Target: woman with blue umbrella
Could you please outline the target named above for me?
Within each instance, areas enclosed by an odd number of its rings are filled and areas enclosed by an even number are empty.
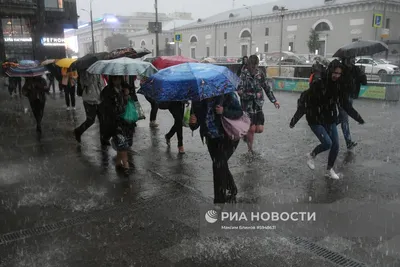
[[[154,99],[159,102],[168,101],[192,101],[192,114],[190,120],[190,129],[195,130],[199,128],[202,141],[206,141],[207,147],[213,163],[214,199],[214,203],[222,203],[234,201],[237,194],[237,189],[231,173],[229,169],[228,161],[233,154],[239,142],[237,138],[232,139],[226,132],[223,126],[223,122],[224,118],[235,120],[240,119],[244,114],[238,99],[234,93],[239,83],[239,78],[226,67],[207,64],[195,63],[185,63],[162,70],[150,77],[138,92]]]

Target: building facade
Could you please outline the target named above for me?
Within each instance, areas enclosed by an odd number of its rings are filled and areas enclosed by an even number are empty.
[[[386,8],[386,15],[384,19],[385,27],[389,29],[389,39],[400,40],[400,28],[395,26],[400,24],[400,2],[391,0],[386,1],[370,0],[309,0],[297,1],[283,0],[277,8],[284,7],[288,10],[281,12],[273,12],[273,5],[266,4],[233,10],[204,19],[199,19],[194,23],[186,25],[177,29],[182,35],[181,51],[184,56],[195,58],[212,57],[238,57],[250,54],[276,52],[280,50],[281,26],[282,28],[282,50],[302,54],[316,53],[330,58],[340,47],[353,41],[361,39],[370,40],[381,39],[381,29],[377,29],[372,26],[374,14],[382,14]],[[311,29],[317,30],[319,38],[319,48],[315,51],[310,51],[307,44],[309,39]],[[251,50],[250,45],[251,34],[252,38]]]
[[[95,52],[104,52],[109,50],[105,43],[106,38],[110,37],[116,34],[121,34],[127,36],[129,36],[136,32],[138,32],[148,28],[148,23],[155,20],[155,13],[143,12],[137,12],[130,16],[119,16],[111,14],[104,14],[102,18],[94,19],[93,26],[95,45]],[[69,31],[65,34],[69,36],[74,34],[77,36],[79,47],[79,56],[81,57],[92,52],[92,39],[90,22],[85,24],[80,25],[75,32]],[[170,21],[172,19],[164,13],[159,13],[159,21],[162,22]]]
[[[0,27],[0,62],[8,58],[43,60],[46,58],[64,58],[66,53],[64,38],[64,28],[77,28],[77,21],[76,0],[0,0],[0,16],[1,20]]]

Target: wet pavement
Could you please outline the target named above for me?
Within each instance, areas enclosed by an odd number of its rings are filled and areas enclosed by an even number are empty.
[[[238,238],[209,237],[199,234],[200,206],[212,202],[213,195],[211,161],[198,133],[185,129],[184,135],[185,155],[178,155],[176,139],[169,149],[165,143],[164,135],[172,124],[172,116],[166,111],[159,111],[160,129],[150,130],[148,120],[139,122],[130,156],[133,163],[131,179],[127,180],[117,175],[113,166],[116,153],[110,148],[103,150],[100,145],[97,122],[83,135],[81,146],[75,142],[71,131],[85,119],[81,98],[77,97],[77,111],[66,111],[64,100],[58,93],[48,96],[43,123],[43,136],[39,142],[36,137],[34,120],[26,99],[10,98],[5,89],[0,87],[0,266],[278,266],[400,266],[400,230],[395,229],[383,238],[346,238],[333,234],[300,242],[287,237],[284,233],[272,232],[258,237]],[[280,110],[275,110],[272,104],[265,104],[266,128],[264,133],[256,136],[257,158],[248,158],[246,145],[242,141],[229,163],[239,190],[238,203],[348,203],[346,212],[361,208],[368,203],[399,203],[400,143],[398,136],[400,132],[400,108],[397,104],[357,99],[355,106],[367,123],[362,126],[351,120],[352,135],[359,144],[354,154],[346,152],[343,138],[340,132],[341,149],[335,170],[341,174],[341,181],[331,181],[323,177],[327,156],[326,152],[318,157],[316,171],[310,171],[306,165],[304,155],[318,143],[303,118],[293,130],[288,127],[289,120],[295,111],[298,94],[278,92],[276,95],[282,106]],[[145,98],[139,97],[146,113],[149,114],[149,106]],[[347,259],[347,264],[340,265],[338,259]],[[400,213],[399,205],[394,213]],[[381,216],[391,216],[389,212]]]

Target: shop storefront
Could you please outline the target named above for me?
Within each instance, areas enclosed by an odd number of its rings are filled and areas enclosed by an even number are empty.
[[[29,59],[33,59],[33,47],[30,24],[30,19],[24,18],[16,18],[13,17],[9,18],[1,18],[2,30],[4,41],[4,47],[6,58]]]

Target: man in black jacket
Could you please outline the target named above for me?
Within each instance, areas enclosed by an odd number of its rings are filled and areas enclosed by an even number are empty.
[[[341,60],[344,67],[342,81],[343,79],[342,96],[344,98],[348,98],[349,103],[353,106],[353,99],[357,99],[359,96],[361,85],[367,85],[367,78],[365,74],[360,67],[355,65],[355,58],[346,58]],[[347,113],[343,108],[339,107],[339,119],[341,123],[341,126],[348,150],[351,150],[358,144],[352,140],[349,125],[349,117]]]
[[[337,60],[333,60],[328,67],[327,74],[319,79],[314,81],[308,90],[302,93],[298,102],[298,108],[290,123],[292,129],[300,119],[305,115],[310,128],[321,142],[311,153],[307,154],[307,164],[311,170],[315,169],[315,165],[314,160],[317,155],[325,151],[330,150],[328,159],[327,170],[327,176],[333,179],[340,179],[333,169],[333,167],[339,151],[339,141],[337,127],[337,120],[338,118],[337,107],[341,107],[355,120],[364,125],[364,121],[358,112],[352,106],[349,102],[348,98],[343,98],[341,91],[341,87],[340,78],[343,72],[343,65]]]

